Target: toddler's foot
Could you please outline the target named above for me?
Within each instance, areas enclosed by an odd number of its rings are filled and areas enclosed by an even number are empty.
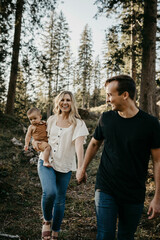
[[[47,167],[51,167],[50,163],[48,162],[43,162],[43,166]]]

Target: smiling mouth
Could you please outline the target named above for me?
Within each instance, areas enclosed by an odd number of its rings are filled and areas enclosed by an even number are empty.
[[[66,110],[70,107],[68,106],[63,106],[63,109]]]
[[[107,106],[111,107],[113,105],[111,103],[107,103]]]

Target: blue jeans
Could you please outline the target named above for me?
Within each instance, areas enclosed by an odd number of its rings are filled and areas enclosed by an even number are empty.
[[[134,240],[134,233],[135,233],[142,213],[144,204],[118,204],[113,197],[105,193],[100,191],[96,191],[95,194],[96,215],[97,217],[97,240],[114,240],[116,231],[117,218],[117,216],[119,220],[118,223],[118,230],[117,239],[120,240]]]
[[[44,166],[43,165],[43,160],[40,159],[38,162],[38,172],[42,188],[42,210],[43,216],[46,221],[49,221],[53,220],[52,226],[52,230],[56,232],[57,232],[61,229],[60,228],[64,214],[65,204],[66,193],[67,189],[71,176],[71,171],[67,173],[63,173],[55,171],[53,168],[48,168]]]

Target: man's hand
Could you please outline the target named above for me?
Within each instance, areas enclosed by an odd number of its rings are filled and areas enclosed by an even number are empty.
[[[78,170],[77,168],[76,177],[78,184],[82,184],[80,183],[84,182],[86,183],[87,177],[87,173],[82,169],[84,168],[79,168]]]
[[[154,197],[150,204],[147,214],[149,215],[148,219],[152,219],[158,216],[160,216],[160,200],[156,200]]]

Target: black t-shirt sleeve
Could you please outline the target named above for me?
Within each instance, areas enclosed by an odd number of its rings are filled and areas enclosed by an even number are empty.
[[[93,137],[97,140],[103,140],[104,138],[102,128],[102,124],[103,114],[102,114],[98,122],[98,124],[93,135]]]
[[[152,135],[151,148],[152,149],[160,148],[160,123],[158,119],[156,117],[154,120]]]

